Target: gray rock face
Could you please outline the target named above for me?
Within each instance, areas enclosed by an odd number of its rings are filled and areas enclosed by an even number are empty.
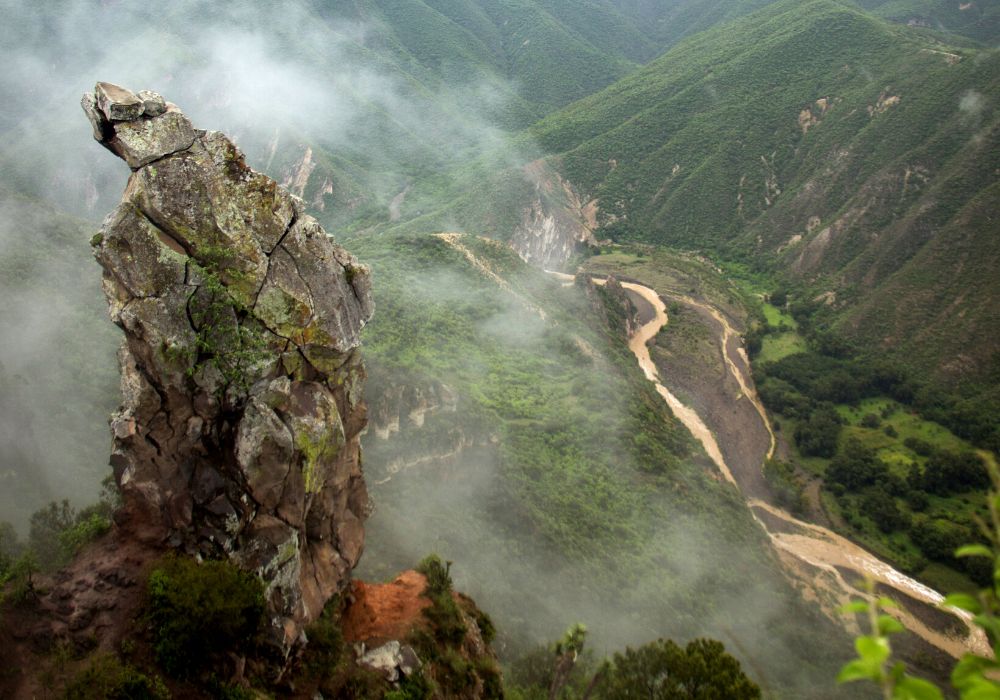
[[[82,100],[82,106],[93,127],[95,139],[114,153],[124,159],[133,171],[168,155],[191,148],[195,139],[194,130],[189,120],[174,105],[168,105],[159,94],[143,90],[137,95],[121,87],[107,83],[98,83],[94,93],[86,93]]]
[[[144,107],[143,101],[130,91],[116,85],[104,82],[98,82],[94,88],[98,106],[105,118],[111,121],[128,121],[136,119],[143,115]]]
[[[149,117],[155,117],[167,112],[167,105],[163,97],[156,92],[145,90],[141,90],[137,93],[137,97],[143,102],[144,109],[143,113]]]
[[[196,132],[182,112],[156,95],[101,83],[82,103],[98,140],[134,168],[121,203],[106,219],[94,243],[112,319],[126,333],[120,356],[123,403],[112,419],[113,451],[111,460],[124,502],[120,523],[143,541],[169,544],[203,556],[226,557],[261,576],[266,586],[275,642],[287,653],[332,595],[343,589],[361,554],[369,502],[361,469],[359,434],[367,422],[362,390],[366,374],[358,351],[361,330],[373,312],[369,269],[339,247],[282,187],[248,167],[240,150],[220,132]]]
[[[410,676],[421,668],[422,664],[417,654],[413,648],[407,645],[403,645],[398,641],[392,640],[379,647],[366,651],[363,644],[358,651],[358,665],[378,673],[394,684],[402,677]]]

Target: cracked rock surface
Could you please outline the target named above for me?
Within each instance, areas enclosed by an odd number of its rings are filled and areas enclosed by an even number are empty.
[[[288,652],[332,595],[344,589],[362,552],[368,497],[360,465],[360,433],[367,420],[362,395],[365,373],[359,352],[360,332],[373,312],[369,270],[330,238],[297,199],[266,176],[249,169],[240,150],[223,133],[197,130],[177,107],[154,93],[100,83],[81,101],[99,142],[124,160],[133,171],[121,201],[93,240],[112,319],[126,334],[119,354],[123,403],[112,419],[112,465],[125,502],[119,523],[143,541],[167,544],[206,557],[226,557],[265,580],[275,642]]]

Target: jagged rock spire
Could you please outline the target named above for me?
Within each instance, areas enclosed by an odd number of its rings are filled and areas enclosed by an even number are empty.
[[[340,247],[303,210],[302,203],[269,178],[248,168],[240,150],[222,133],[194,129],[185,114],[156,94],[99,82],[81,101],[99,142],[127,162],[133,171],[122,199],[94,239],[95,255],[102,267],[110,317],[126,334],[120,354],[123,403],[112,419],[114,472],[125,503],[120,522],[138,537],[208,556],[226,556],[265,580],[276,640],[287,652],[330,597],[344,587],[361,554],[368,497],[360,466],[359,434],[367,420],[361,393],[365,375],[359,352],[360,331],[373,312],[369,269]]]

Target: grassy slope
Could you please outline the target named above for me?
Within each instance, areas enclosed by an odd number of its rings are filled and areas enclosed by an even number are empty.
[[[460,583],[497,619],[503,637],[516,648],[551,637],[577,618],[589,624],[599,651],[660,636],[718,635],[746,661],[769,688],[800,692],[830,685],[835,664],[817,660],[839,656],[844,648],[812,632],[819,627],[835,641],[841,635],[807,609],[781,576],[760,535],[735,493],[710,477],[713,470],[644,379],[624,346],[613,306],[608,308],[610,327],[583,300],[581,290],[567,287],[527,267],[504,247],[463,239],[524,297],[545,307],[550,321],[542,322],[436,238],[385,236],[351,240],[351,248],[374,267],[377,313],[365,335],[371,392],[392,384],[446,382],[459,397],[457,413],[429,416],[420,430],[405,427],[400,439],[416,453],[429,447],[421,432],[486,431],[490,437],[446,467],[421,466],[372,488],[378,509],[370,524],[364,575],[383,575],[430,548],[455,561]],[[385,450],[369,435],[365,469],[378,480]],[[576,338],[584,340],[593,355],[580,351]],[[762,640],[759,629],[773,630]]]

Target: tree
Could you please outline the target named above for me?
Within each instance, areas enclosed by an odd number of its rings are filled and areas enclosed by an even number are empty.
[[[939,450],[934,452],[928,459],[923,473],[922,486],[929,493],[945,496],[958,492],[983,489],[989,485],[989,477],[985,464],[977,454],[970,452],[959,454]]]
[[[683,649],[672,641],[660,639],[636,649],[629,648],[606,663],[595,680],[593,697],[613,699],[646,698],[653,700],[705,700],[717,698],[740,700],[759,698],[761,694],[759,687],[744,675],[738,661],[726,652],[724,646],[718,641],[706,639],[695,639]]]
[[[876,487],[867,494],[863,501],[863,508],[867,514],[883,532],[888,533],[905,528],[909,523],[904,513],[900,510],[894,498],[881,487]]]
[[[71,507],[68,500],[64,500],[60,502],[51,502],[45,507],[35,512],[30,518],[29,545],[37,559],[39,566],[43,569],[55,569],[65,564],[68,559],[60,541],[60,535],[73,526],[77,516],[75,509]]]
[[[796,443],[801,453],[805,456],[832,457],[836,453],[837,443],[841,428],[841,423],[836,411],[829,407],[820,407],[812,412],[807,420],[800,422],[796,428],[794,435]]]
[[[1000,660],[1000,581],[1000,471],[994,465],[986,465],[992,486],[988,496],[990,522],[978,520],[984,541],[952,549],[950,555],[957,559],[976,559],[980,565],[972,568],[986,575],[981,576],[985,586],[976,596],[966,593],[951,594],[944,599],[942,606],[964,610],[984,633],[992,649],[985,655],[968,652],[958,661],[951,674],[952,685],[964,700],[1000,698]],[[854,600],[841,610],[846,614],[867,613],[869,631],[855,640],[858,657],[845,665],[838,676],[838,682],[871,681],[881,687],[883,698],[895,700],[943,700],[944,694],[932,683],[907,674],[904,664],[893,660],[890,636],[903,631],[904,627],[895,619],[883,612],[897,606],[893,600],[875,596],[875,583],[869,578],[867,600]],[[942,531],[951,523],[937,520],[913,530]],[[943,541],[935,544],[943,549],[953,543]],[[942,539],[951,539],[953,532]]]
[[[20,554],[22,549],[18,539],[17,534],[13,526],[8,522],[4,521],[0,523],[0,575],[3,575]]]
[[[556,661],[549,690],[549,700],[556,700],[560,695],[563,689],[569,681],[570,676],[584,648],[587,631],[585,626],[581,624],[575,624],[565,634],[555,647]]]
[[[826,473],[827,479],[832,482],[841,484],[850,491],[857,491],[865,486],[869,486],[879,481],[885,481],[888,477],[888,469],[884,462],[877,458],[874,451],[856,439],[852,438],[846,442],[843,450],[834,457],[829,466]]]
[[[971,534],[966,528],[946,520],[938,519],[922,520],[913,527],[910,534],[912,540],[929,559],[950,563],[953,561],[953,554],[957,548],[971,540]]]

